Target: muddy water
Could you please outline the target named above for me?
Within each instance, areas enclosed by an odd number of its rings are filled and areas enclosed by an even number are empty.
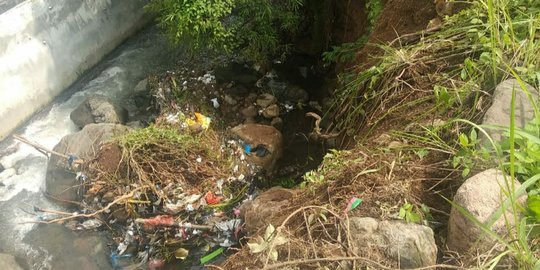
[[[55,205],[48,201],[40,191],[44,189],[47,158],[33,148],[10,139],[0,142],[0,163],[5,169],[0,175],[0,252],[15,254],[25,268],[34,269],[112,269],[109,259],[109,253],[104,236],[96,232],[75,233],[59,225],[37,225],[31,222],[39,220],[42,216],[32,210],[34,206],[50,209],[57,209]],[[136,83],[150,73],[163,71],[173,64],[179,53],[171,51],[168,47],[164,37],[160,36],[155,28],[150,27],[127,41],[86,74],[46,108],[37,114],[16,132],[51,149],[63,136],[77,131],[76,126],[71,122],[69,115],[74,108],[81,103],[86,96],[94,94],[101,94],[116,100],[122,100],[125,107],[132,108],[129,96]]]

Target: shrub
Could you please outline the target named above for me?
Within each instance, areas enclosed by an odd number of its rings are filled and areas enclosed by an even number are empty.
[[[287,47],[285,43],[285,33],[294,34],[299,24],[299,8],[303,5],[303,0],[207,0],[152,0],[146,8],[156,14],[159,25],[164,28],[173,43],[177,45],[184,44],[190,49],[210,49],[228,54],[237,53],[239,57],[248,60],[256,61],[285,51]]]

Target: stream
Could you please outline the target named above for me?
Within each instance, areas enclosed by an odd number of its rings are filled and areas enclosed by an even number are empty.
[[[112,269],[109,259],[109,250],[106,245],[105,234],[96,232],[74,232],[60,225],[36,225],[40,217],[33,210],[34,206],[46,209],[59,209],[54,204],[47,200],[41,192],[45,186],[45,176],[47,165],[47,158],[42,154],[31,147],[8,138],[0,143],[0,164],[5,168],[0,174],[0,252],[14,254],[22,267],[32,269]],[[130,38],[85,74],[51,103],[14,132],[51,149],[66,135],[78,131],[68,115],[89,95],[98,94],[106,96],[122,105],[132,114],[133,102],[129,97],[137,82],[149,74],[166,70],[174,65],[179,53],[169,48],[166,40],[153,25]]]

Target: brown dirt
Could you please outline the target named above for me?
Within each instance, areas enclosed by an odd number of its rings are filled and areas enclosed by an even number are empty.
[[[416,32],[426,28],[430,20],[436,17],[435,5],[432,0],[388,0],[385,5],[374,28],[368,40],[368,44],[357,53],[356,62],[361,68],[369,67],[376,62],[375,57],[381,55],[382,51],[380,48],[373,46],[373,44],[385,44],[397,38],[402,35]]]

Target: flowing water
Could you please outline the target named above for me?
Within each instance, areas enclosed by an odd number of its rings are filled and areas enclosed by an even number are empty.
[[[112,269],[108,260],[108,250],[102,235],[95,232],[75,233],[59,225],[38,225],[32,222],[41,218],[33,210],[34,206],[49,209],[56,209],[55,205],[47,200],[41,192],[44,188],[47,159],[44,155],[29,146],[10,139],[0,142],[0,163],[6,169],[0,173],[0,252],[14,254],[29,269]],[[165,38],[160,35],[154,27],[149,27],[128,40],[108,56],[95,67],[84,75],[46,108],[32,117],[29,121],[15,132],[48,148],[52,149],[64,135],[76,132],[77,128],[69,118],[69,114],[89,95],[98,94],[106,96],[118,101],[131,112],[132,104],[129,97],[136,83],[150,73],[164,71],[173,64],[179,53],[168,48]]]

